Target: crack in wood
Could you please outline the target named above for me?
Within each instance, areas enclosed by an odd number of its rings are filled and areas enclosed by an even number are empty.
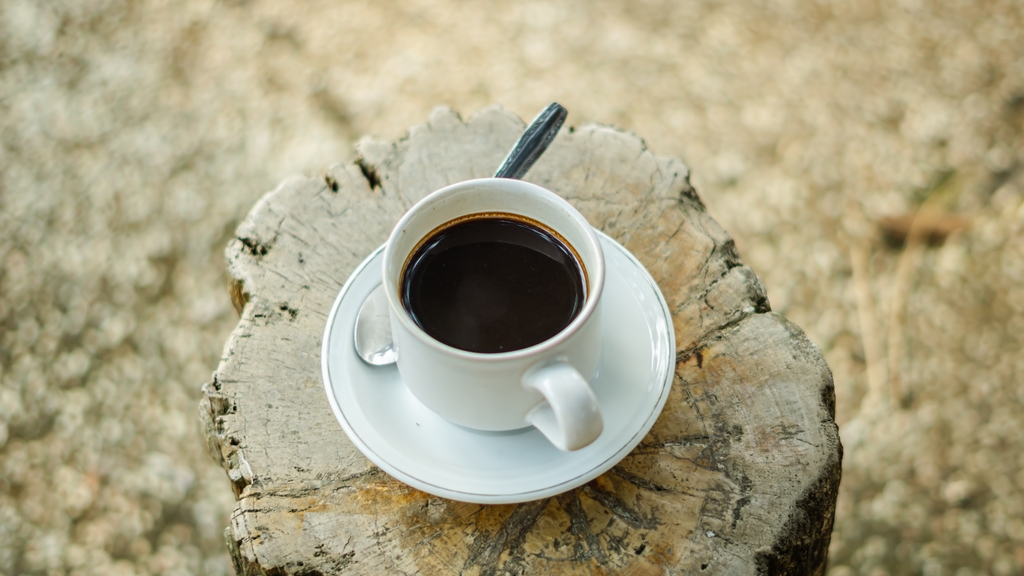
[[[731,319],[727,322],[703,335],[697,344],[689,348],[679,351],[676,356],[677,364],[684,364],[690,359],[699,353],[703,354],[703,350],[709,348],[712,344],[725,338],[733,332],[735,328],[745,320],[756,315],[753,313],[744,313]]]
[[[332,176],[328,174],[324,176],[325,183],[328,188],[333,192],[337,193],[339,190],[339,186],[337,180]]]
[[[610,511],[618,518],[633,528],[650,530],[655,528],[660,524],[660,520],[653,515],[647,517],[630,507],[617,496],[611,493],[595,488],[593,485],[589,484],[582,489],[584,493],[598,502]]]
[[[377,169],[361,156],[355,161],[371,190],[378,190],[381,186],[381,181]]]
[[[238,237],[238,239],[244,246],[248,254],[257,258],[260,258],[266,255],[272,247],[273,242],[262,243],[252,238],[246,237]]]
[[[624,470],[619,467],[615,467],[609,473],[619,477],[627,482],[647,491],[658,493],[667,493],[697,497],[698,495],[687,491],[660,485],[648,479],[637,476]]]
[[[574,490],[567,493],[558,498],[559,505],[568,515],[570,519],[570,532],[575,537],[573,561],[583,563],[592,558],[602,565],[606,565],[608,561],[607,555],[602,547],[599,539],[591,530],[589,521],[581,505],[578,491]]]
[[[522,547],[527,535],[549,503],[548,499],[519,504],[505,521],[496,533],[492,535],[481,533],[476,534],[470,551],[464,566],[463,572],[475,566],[479,567],[481,576],[491,576],[499,572],[498,562],[503,552],[509,551],[509,557],[504,564],[524,562]],[[504,571],[504,566],[500,568]]]
[[[294,321],[299,313],[299,310],[294,308],[289,307],[287,303],[284,303],[279,306],[279,310],[288,314],[290,320]]]

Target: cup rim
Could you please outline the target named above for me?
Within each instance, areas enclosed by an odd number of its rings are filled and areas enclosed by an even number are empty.
[[[446,186],[429,194],[420,200],[403,215],[390,234],[385,247],[382,265],[382,279],[392,318],[396,320],[417,339],[437,351],[455,357],[481,362],[501,362],[525,358],[559,346],[580,330],[596,310],[603,291],[605,276],[605,261],[602,247],[594,229],[578,210],[560,196],[538,185],[521,180],[500,178],[479,178],[459,182]],[[448,345],[432,337],[416,324],[401,303],[397,284],[389,281],[387,275],[389,264],[395,256],[395,246],[402,231],[428,206],[449,195],[474,187],[483,187],[495,189],[518,189],[543,196],[565,209],[571,220],[581,229],[590,252],[596,255],[596,261],[586,263],[589,286],[587,300],[583,309],[567,326],[550,338],[534,345],[513,351],[492,353],[472,352]],[[514,210],[504,210],[514,214]],[[575,247],[579,253],[580,247]]]

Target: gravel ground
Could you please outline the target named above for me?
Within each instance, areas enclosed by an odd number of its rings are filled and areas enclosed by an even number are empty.
[[[221,534],[234,501],[226,477],[206,453],[195,414],[200,392],[236,319],[227,296],[222,250],[240,219],[261,194],[292,173],[317,173],[352,156],[352,141],[365,133],[394,140],[442,103],[467,113],[497,102],[527,118],[554,99],[568,106],[571,124],[600,121],[640,133],[655,152],[683,158],[712,214],[733,234],[746,261],[763,277],[774,309],[799,323],[822,348],[835,374],[838,419],[846,451],[829,574],[1024,575],[1024,124],[1024,4],[999,0],[765,0],[751,3],[570,0],[541,2],[194,0],[0,0],[0,574],[221,574],[230,572]],[[896,218],[919,214],[905,243]]]

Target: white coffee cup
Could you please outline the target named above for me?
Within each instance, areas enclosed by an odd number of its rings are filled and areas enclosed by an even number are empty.
[[[597,235],[581,214],[559,196],[539,186],[519,180],[488,178],[457,183],[430,194],[410,209],[398,223],[387,241],[384,253],[383,280],[389,308],[393,342],[398,354],[397,366],[407,387],[419,401],[448,421],[469,428],[487,431],[509,431],[533,425],[557,447],[567,451],[581,449],[596,440],[603,428],[600,406],[588,382],[596,375],[601,349],[600,303],[605,277],[605,260]],[[587,291],[583,309],[561,332],[538,344],[511,352],[490,353],[472,352],[446,345],[427,334],[404,308],[400,296],[403,271],[410,257],[424,239],[441,226],[460,217],[487,213],[508,213],[529,218],[558,233],[578,255],[584,269]]]

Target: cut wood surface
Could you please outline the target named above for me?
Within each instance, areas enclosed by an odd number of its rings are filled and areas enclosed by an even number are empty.
[[[516,505],[487,506],[449,501],[410,488],[375,467],[349,441],[331,411],[322,383],[320,353],[326,317],[343,283],[366,255],[383,243],[400,216],[419,198],[450,183],[491,175],[525,127],[518,116],[490,107],[465,120],[441,107],[399,142],[359,141],[357,162],[333,167],[325,177],[289,179],[255,205],[227,249],[233,299],[242,314],[199,408],[212,455],[224,465],[239,500],[226,535],[238,574],[824,574],[838,488],[842,450],[834,420],[834,383],[820,352],[793,323],[771,313],[764,287],[751,269],[743,265],[728,234],[708,215],[681,162],[649,152],[639,137],[602,125],[563,130],[525,179],[566,197],[590,222],[626,246],[652,273],[673,312],[678,361],[668,403],[651,432],[619,465],[584,486],[552,498]]]

